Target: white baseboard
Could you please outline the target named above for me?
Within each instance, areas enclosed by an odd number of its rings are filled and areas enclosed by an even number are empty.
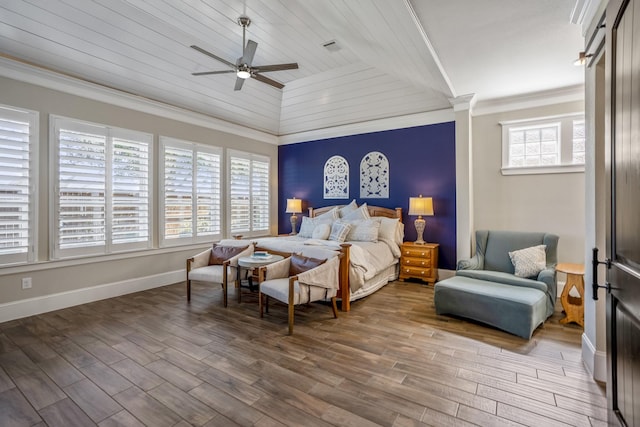
[[[600,351],[596,351],[595,347],[584,332],[582,335],[582,359],[587,369],[595,380],[601,382],[606,383],[607,375],[607,371],[606,352]]]
[[[64,292],[0,304],[0,322],[13,320],[91,302],[177,283],[185,279],[185,269],[143,277]]]

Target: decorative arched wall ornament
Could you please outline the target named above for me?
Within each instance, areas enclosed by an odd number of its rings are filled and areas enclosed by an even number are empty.
[[[343,156],[336,155],[329,158],[324,165],[324,199],[349,199],[349,165],[347,161]]]
[[[360,198],[389,198],[389,163],[387,157],[381,152],[374,151],[365,155],[362,159],[360,165]]]

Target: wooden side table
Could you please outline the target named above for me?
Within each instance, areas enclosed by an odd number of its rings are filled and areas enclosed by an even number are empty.
[[[559,321],[563,324],[574,322],[584,327],[584,264],[559,263],[556,267],[556,271],[566,273],[567,279],[561,297],[561,302],[565,313],[565,317]],[[579,297],[575,297],[569,294],[574,287],[579,294]]]
[[[248,280],[250,292],[254,290],[253,285],[253,278],[254,273],[259,267],[283,260],[284,256],[273,254],[269,254],[268,258],[264,258],[253,256],[240,257],[238,260],[237,278],[239,285],[237,295],[238,302],[241,302],[242,283],[241,278],[241,270],[245,269],[249,270]]]
[[[426,281],[434,286],[438,276],[438,249],[439,245],[434,243],[416,244],[412,242],[403,242],[401,249],[400,272],[399,279],[404,280],[408,278],[416,278]]]

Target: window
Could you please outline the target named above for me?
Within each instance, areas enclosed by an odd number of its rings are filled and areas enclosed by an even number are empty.
[[[230,213],[229,218],[231,235],[241,234],[245,237],[268,234],[270,230],[270,201],[269,174],[270,162],[269,157],[229,150],[229,195]]]
[[[506,175],[510,174],[575,172],[584,170],[585,143],[585,123],[583,114],[573,114],[567,115],[521,121],[501,122],[503,130],[503,156],[502,173]]]
[[[161,200],[161,245],[165,246],[204,242],[210,242],[221,237],[221,148],[161,137],[162,152],[161,165],[162,195]]]
[[[144,133],[57,117],[52,117],[52,125],[55,142],[53,172],[55,176],[54,218],[53,258],[60,258],[87,255],[92,255],[149,248],[151,243],[150,228],[150,201],[151,153],[152,135]]]
[[[35,259],[36,214],[37,210],[35,206],[35,186],[37,179],[38,113],[6,106],[0,106],[0,265],[20,264],[29,262]]]

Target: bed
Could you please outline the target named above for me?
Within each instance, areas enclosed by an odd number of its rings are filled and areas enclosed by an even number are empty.
[[[335,205],[315,209],[309,207],[309,217],[303,217],[299,235],[290,235],[250,239],[248,240],[256,245],[256,250],[263,250],[278,254],[286,255],[297,253],[316,258],[329,258],[342,252],[338,296],[343,311],[349,311],[351,302],[371,294],[398,277],[400,252],[403,237],[402,208],[392,209],[364,204],[358,207],[354,202],[348,205]],[[347,240],[341,242],[304,234],[309,222],[329,223],[328,219],[337,212],[346,211],[349,207],[353,208],[343,217],[334,218],[333,222],[349,222],[353,224],[370,224],[375,221],[380,223],[379,233],[375,234],[375,238],[363,238],[355,232],[347,235],[358,240]],[[360,223],[359,217],[364,209],[367,213]],[[354,205],[360,212],[353,209]]]

